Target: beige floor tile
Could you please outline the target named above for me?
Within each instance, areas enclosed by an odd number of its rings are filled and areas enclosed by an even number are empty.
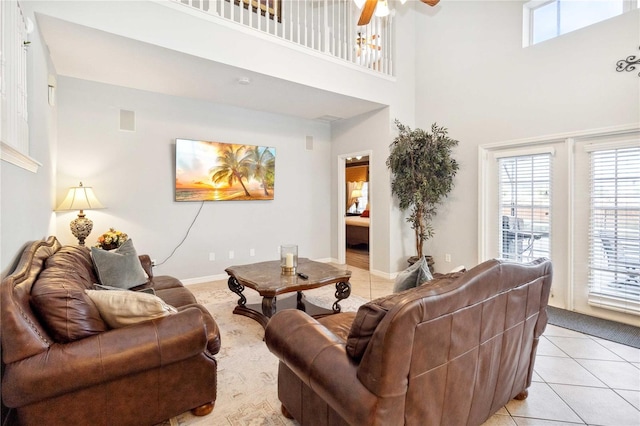
[[[373,274],[372,273],[370,277],[372,282],[378,282],[390,284],[392,286],[395,281],[394,279],[390,279],[379,276]]]
[[[537,382],[542,382],[544,381],[534,370],[532,377],[532,381]]]
[[[640,410],[640,391],[636,391],[618,390],[616,388],[615,392],[617,393],[633,406],[637,409]]]
[[[542,355],[560,357],[568,357],[568,355],[559,348],[552,343],[547,337],[543,335],[540,339],[537,350],[537,355]]]
[[[545,336],[553,336],[572,337],[590,339],[590,337],[581,333],[571,330],[556,326],[551,324],[547,324],[546,328],[543,334]]]
[[[582,422],[579,423],[560,421],[555,421],[539,419],[531,418],[518,417],[514,417],[514,420],[518,426],[569,426],[582,425],[586,424]]]
[[[506,407],[512,417],[523,417],[555,421],[580,423],[581,419],[576,414],[547,384],[533,382],[530,387],[528,396],[524,401],[511,400]]]
[[[624,345],[614,342],[602,339],[595,339],[598,343],[610,350],[614,353],[627,361],[632,362],[640,363],[640,349],[629,346]]]
[[[626,362],[595,360],[591,360],[577,359],[576,361],[591,373],[611,388],[616,389],[636,391],[640,391],[640,371],[634,366]]]
[[[501,408],[494,414],[501,415],[509,415],[509,413],[505,406]]]
[[[588,424],[592,425],[611,426],[636,426],[640,424],[640,411],[634,407],[622,397],[610,389],[561,385],[550,385],[555,392]]]
[[[514,420],[507,414],[500,414],[496,413],[485,422],[481,425],[486,426],[517,426]]]
[[[537,356],[535,362],[534,369],[545,382],[563,384],[583,386],[606,387],[604,383],[598,379],[573,359],[569,358],[565,358],[544,356]]]
[[[369,279],[370,275],[368,271],[365,271],[357,268],[349,267],[345,269],[347,269],[351,271],[351,280],[356,279],[360,279],[369,281]]]
[[[568,337],[546,336],[549,341],[573,358],[593,359],[619,361],[623,361],[623,359],[597,342],[591,339]]]

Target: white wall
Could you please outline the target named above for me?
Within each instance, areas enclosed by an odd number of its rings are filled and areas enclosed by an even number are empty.
[[[442,3],[435,9],[417,8],[417,41],[416,125],[427,130],[434,121],[448,128],[450,136],[461,141],[455,155],[461,165],[454,190],[445,204],[440,209],[435,222],[436,236],[427,242],[427,252],[435,256],[437,270],[444,271],[459,264],[472,265],[477,264],[478,222],[478,146],[483,144],[637,123],[640,119],[640,80],[636,73],[617,73],[614,66],[618,60],[637,53],[640,42],[640,11],[635,11],[527,48],[522,48],[522,2],[508,1],[458,1]],[[452,254],[452,263],[444,263],[444,253]]]
[[[224,273],[225,268],[232,265],[277,259],[279,244],[298,243],[300,256],[315,259],[330,258],[329,206],[331,201],[330,174],[330,130],[327,124],[213,104],[202,101],[174,97],[68,78],[60,77],[59,84],[58,202],[62,200],[68,186],[77,185],[79,180],[92,187],[107,209],[86,212],[94,222],[94,230],[86,243],[92,245],[100,234],[112,226],[130,235],[139,253],[147,253],[160,263],[180,243],[200,206],[198,202],[174,202],[175,163],[174,158],[174,138],[181,138],[276,147],[275,199],[271,201],[228,201],[206,202],[187,239],[167,263],[156,268],[156,273],[173,275],[181,279],[208,277]],[[75,243],[67,225],[76,213],[58,213],[57,232],[63,243]],[[135,111],[136,132],[119,131],[119,109]],[[313,150],[306,150],[306,136],[313,136]],[[209,261],[209,253],[215,253],[215,261]],[[255,257],[249,257],[250,249],[255,249]],[[229,259],[229,251],[234,251],[235,259]]]
[[[28,49],[28,59],[30,66],[28,73],[28,110],[30,125],[30,156],[42,164],[37,173],[33,173],[5,162],[0,162],[0,202],[1,206],[0,223],[0,266],[3,276],[11,272],[26,243],[30,241],[39,240],[52,234],[54,190],[56,147],[56,109],[47,105],[48,78],[50,74],[55,76],[55,71],[48,61],[48,54],[37,29],[30,36],[31,43]],[[24,13],[34,19],[28,3],[22,5]]]

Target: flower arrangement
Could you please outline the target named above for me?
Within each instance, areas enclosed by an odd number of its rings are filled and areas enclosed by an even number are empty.
[[[114,230],[114,228],[110,228],[110,230],[102,235],[97,239],[98,243],[94,246],[106,250],[111,250],[120,247],[124,242],[128,240],[128,235],[120,231]]]

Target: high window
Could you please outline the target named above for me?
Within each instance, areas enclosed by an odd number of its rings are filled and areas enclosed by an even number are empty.
[[[638,7],[639,0],[535,0],[525,4],[524,9],[525,39],[524,46],[535,44],[599,22],[621,14]]]
[[[640,147],[633,147],[614,149],[604,149],[596,147],[590,153],[591,172],[590,209],[590,230],[589,295],[590,303],[604,302],[610,305],[637,311],[640,306]]]
[[[550,153],[498,158],[499,176],[499,227],[501,236],[499,240],[501,257],[521,262],[527,262],[540,257],[549,257],[551,170]]]
[[[24,15],[19,3],[15,0],[1,0],[0,5],[0,67],[0,159],[35,173],[41,164],[29,157],[29,133],[27,87],[28,68],[27,51],[30,44],[29,34],[33,29],[33,22]]]

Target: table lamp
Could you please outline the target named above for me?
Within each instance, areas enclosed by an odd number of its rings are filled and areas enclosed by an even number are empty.
[[[70,228],[72,233],[78,240],[79,245],[84,246],[85,240],[92,231],[93,222],[85,216],[83,209],[100,209],[105,208],[96,197],[91,187],[84,187],[81,181],[78,187],[70,187],[65,199],[58,207],[55,211],[79,210],[78,217],[70,222]]]

